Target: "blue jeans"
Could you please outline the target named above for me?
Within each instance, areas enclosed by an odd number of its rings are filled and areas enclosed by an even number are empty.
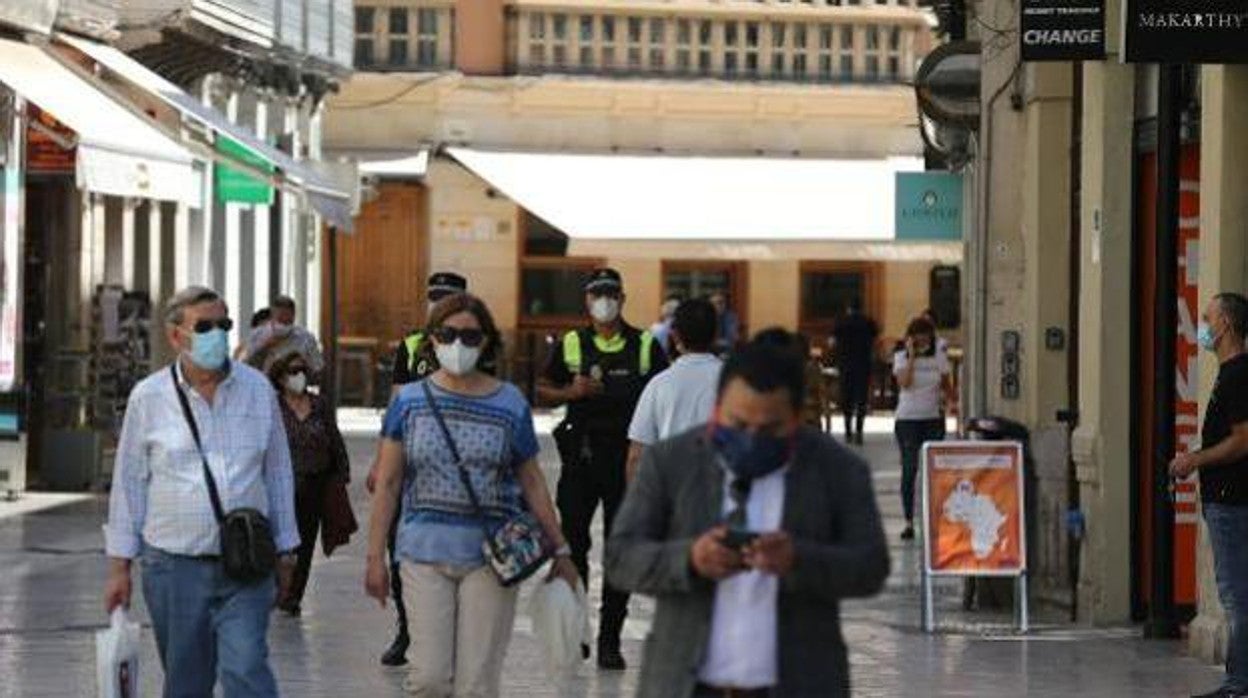
[[[1208,527],[1220,600],[1229,622],[1230,635],[1227,650],[1225,687],[1239,693],[1248,691],[1248,506],[1222,504],[1206,502],[1203,506],[1204,517]]]
[[[226,698],[277,698],[276,680],[268,663],[267,630],[276,595],[275,581],[244,585],[226,578],[218,561],[176,555],[146,546],[141,559],[143,593],[149,610],[165,677],[164,698],[211,698],[218,677]]]
[[[944,418],[919,420],[896,420],[895,425],[895,435],[900,452],[902,469],[901,494],[903,513],[908,525],[914,520],[916,485],[922,447],[925,442],[943,440],[947,432]]]

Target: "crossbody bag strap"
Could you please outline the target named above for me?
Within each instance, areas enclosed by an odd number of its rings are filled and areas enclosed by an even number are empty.
[[[219,524],[224,522],[225,516],[218,489],[203,447],[199,431],[187,397],[181,385],[175,364],[170,367],[173,384],[178,397],[183,415],[192,435],[197,450],[200,456],[204,475],[215,516]]]
[[[470,501],[486,534],[486,539],[494,549],[485,511],[472,484],[470,475],[464,465],[456,443],[452,436],[427,379],[420,382],[432,414],[449,449],[463,484],[469,496]]]

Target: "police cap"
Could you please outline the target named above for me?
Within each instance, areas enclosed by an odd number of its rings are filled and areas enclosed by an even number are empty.
[[[466,292],[467,288],[467,280],[461,275],[450,272],[438,272],[431,275],[428,279],[428,285],[427,296],[430,301],[436,301],[448,295]]]
[[[616,270],[609,268],[599,268],[591,272],[584,285],[584,291],[590,293],[616,291],[622,291],[623,287],[621,275]]]

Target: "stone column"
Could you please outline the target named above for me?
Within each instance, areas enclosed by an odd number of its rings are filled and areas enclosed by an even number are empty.
[[[1112,56],[1109,61],[1085,64],[1083,123],[1081,277],[1079,341],[1080,367],[1080,423],[1071,444],[1087,526],[1081,557],[1079,604],[1081,621],[1097,624],[1125,623],[1130,618],[1131,500],[1134,495],[1130,473],[1130,366],[1132,193],[1131,170],[1134,99],[1134,67],[1119,64]],[[1106,23],[1113,27],[1111,11]]]
[[[1203,69],[1202,83],[1200,294],[1203,302],[1220,291],[1246,291],[1248,277],[1245,267],[1248,248],[1248,134],[1242,126],[1248,122],[1248,67],[1208,66]],[[1198,615],[1189,630],[1191,653],[1213,663],[1225,656],[1227,636],[1226,620],[1218,598],[1206,528],[1201,521],[1198,549]],[[1207,405],[1217,367],[1216,358],[1205,352],[1200,365],[1202,410]]]

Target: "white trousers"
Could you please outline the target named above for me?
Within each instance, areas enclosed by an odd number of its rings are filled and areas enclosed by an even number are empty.
[[[488,565],[472,569],[442,565],[404,563],[401,567],[404,600],[409,617],[411,669],[404,688],[418,698],[495,698],[499,696],[504,657],[513,628],[518,588],[503,588]]]

